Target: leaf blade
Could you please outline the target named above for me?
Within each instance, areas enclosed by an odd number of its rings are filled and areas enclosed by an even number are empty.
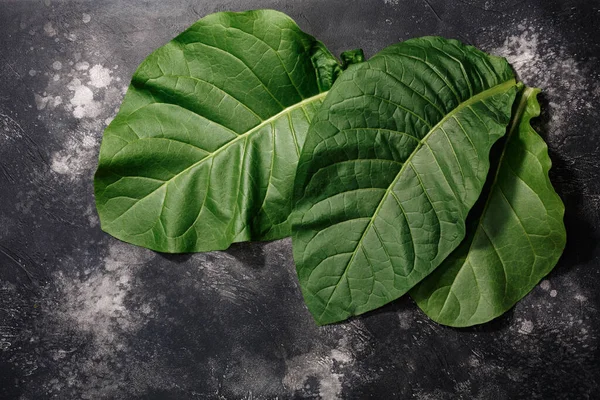
[[[288,218],[291,207],[291,193],[295,168],[310,120],[339,72],[339,63],[320,42],[305,33],[286,15],[272,10],[259,10],[240,13],[223,12],[207,16],[148,57],[136,71],[119,113],[105,131],[94,183],[97,206],[103,230],[124,241],[165,252],[209,251],[227,248],[233,241],[270,240],[288,236],[290,232]]]
[[[551,163],[544,140],[530,126],[530,120],[538,116],[540,111],[537,99],[538,89],[526,88],[522,94],[493,176],[494,180],[484,195],[485,205],[470,217],[472,221],[467,237],[461,245],[441,266],[412,290],[411,295],[423,311],[435,321],[447,325],[461,327],[484,323],[504,313],[523,297],[555,266],[565,246],[566,233],[563,221],[564,205],[554,190],[548,176]]]
[[[482,59],[489,57],[471,47],[438,38],[413,39],[387,48],[367,62],[345,72],[337,81],[314,120],[300,160],[295,183],[295,207],[293,229],[294,256],[305,300],[318,323],[331,323],[374,309],[402,295],[430,272],[459,244],[464,232],[464,218],[479,194],[487,173],[489,148],[504,132],[516,90],[513,76],[507,63],[490,58],[486,65]],[[476,69],[479,82],[473,80],[461,88],[454,87],[447,82],[460,82],[466,70]],[[464,183],[452,178],[452,173],[444,175],[443,168],[457,170],[461,167],[470,173]],[[462,148],[473,160],[461,160],[447,148],[449,142]],[[380,195],[365,195],[365,190],[384,189]],[[411,75],[414,58],[418,59],[420,70]],[[485,83],[480,76],[491,73]],[[477,126],[485,135],[475,135]],[[384,161],[389,163],[387,173],[383,168]],[[435,73],[435,69],[444,71],[445,75]],[[495,65],[493,75],[488,65]],[[458,128],[462,120],[466,129]],[[446,130],[455,133],[448,138]],[[460,69],[455,63],[460,56]],[[394,167],[389,161],[402,165]]]

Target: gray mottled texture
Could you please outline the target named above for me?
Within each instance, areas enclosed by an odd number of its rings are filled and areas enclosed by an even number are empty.
[[[600,143],[600,76],[599,2],[583,0],[491,1],[460,0],[278,1],[12,1],[0,0],[0,399],[390,399],[596,399],[600,390],[599,311]],[[119,242],[100,231],[94,207],[91,181],[103,129],[114,115],[133,71],[146,55],[204,15],[219,10],[237,10],[252,8],[274,8],[289,13],[306,30],[324,41],[336,53],[361,46],[369,56],[389,44],[415,36],[439,34],[460,39],[509,58],[526,84],[542,87],[545,113],[536,123],[548,141],[553,162],[552,178],[567,208],[568,247],[556,270],[503,318],[473,329],[447,329],[429,321],[410,300],[403,298],[382,309],[341,324],[317,328],[303,304],[295,276],[289,241],[238,244],[226,251],[182,256],[166,256]]]

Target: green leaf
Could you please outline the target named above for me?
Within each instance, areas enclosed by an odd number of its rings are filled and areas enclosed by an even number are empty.
[[[490,175],[491,185],[479,201],[482,207],[475,207],[469,217],[468,232],[465,240],[436,270],[412,290],[410,294],[424,312],[433,320],[446,325],[461,327],[484,323],[504,313],[529,292],[555,266],[565,246],[566,233],[563,221],[564,205],[552,186],[548,174],[551,164],[546,144],[530,125],[530,120],[539,115],[540,109],[537,99],[538,89],[526,88],[520,98],[506,140],[497,144],[502,145],[500,157],[494,173]]]
[[[238,13],[224,12],[207,16],[148,57],[136,71],[119,113],[105,131],[95,181],[96,202],[103,230],[122,240],[162,252],[186,252],[225,249],[234,241],[281,239],[290,234],[289,214],[295,169],[310,121],[341,69],[340,65],[323,44],[304,32],[286,15],[271,9]]]
[[[301,287],[308,307],[319,324],[331,323],[372,310],[401,296],[438,266],[463,241],[467,214],[481,192],[489,167],[489,149],[505,133],[517,89],[512,71],[506,60],[488,55],[454,40],[427,37],[411,40],[388,47],[368,61],[348,68],[337,80],[313,120],[299,163],[294,187],[293,248]]]

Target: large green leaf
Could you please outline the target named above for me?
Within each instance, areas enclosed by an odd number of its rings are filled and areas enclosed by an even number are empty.
[[[103,230],[122,240],[163,252],[187,252],[223,249],[235,241],[276,239],[290,235],[290,225],[287,220],[291,209],[291,196],[296,166],[311,118],[340,71],[340,65],[323,44],[304,32],[287,15],[271,10],[261,10],[238,13],[224,12],[207,16],[148,57],[136,71],[119,113],[105,131],[95,181],[96,202]]]
[[[293,249],[302,290],[309,309],[319,324],[331,323],[374,309],[401,296],[438,266],[463,241],[467,214],[479,195],[489,170],[489,149],[505,133],[517,89],[512,71],[506,60],[488,55],[454,40],[426,37],[392,45],[366,62],[349,68],[335,83],[313,121],[300,159],[294,188]]]
[[[564,205],[554,190],[548,176],[551,163],[544,140],[531,128],[530,119],[539,115],[540,108],[536,98],[539,89],[526,88],[518,102],[507,138],[501,143],[503,147],[493,174],[489,178],[492,182],[479,201],[481,206],[475,207],[469,217],[468,232],[465,240],[436,270],[411,291],[411,295],[423,311],[431,318],[440,323],[453,326],[469,326],[486,322],[504,313],[529,292],[556,264],[565,246],[566,234],[563,221]]]

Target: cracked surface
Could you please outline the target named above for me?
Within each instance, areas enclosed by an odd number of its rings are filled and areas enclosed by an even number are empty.
[[[458,2],[381,0],[377,2],[308,1],[230,1],[218,3],[205,1],[81,2],[44,0],[39,2],[17,1],[0,3],[0,340],[0,399],[74,398],[177,399],[352,399],[381,398],[454,399],[504,399],[593,398],[599,389],[598,315],[600,191],[598,164],[600,158],[599,119],[593,108],[600,98],[597,26],[598,7],[587,1],[463,1]],[[479,328],[448,329],[429,321],[406,296],[377,311],[341,324],[317,328],[303,303],[293,266],[290,241],[238,244],[225,251],[181,256],[165,256],[122,243],[101,232],[93,202],[91,182],[102,131],[114,116],[133,72],[144,57],[209,12],[273,7],[294,17],[302,29],[323,41],[334,54],[360,46],[368,56],[396,41],[431,34],[455,37],[489,52],[508,57],[526,85],[542,87],[542,115],[536,128],[548,142],[552,163],[551,178],[566,206],[567,248],[556,269],[509,313]]]

